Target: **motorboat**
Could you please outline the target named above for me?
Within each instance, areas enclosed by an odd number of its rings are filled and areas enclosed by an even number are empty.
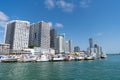
[[[36,57],[32,55],[29,55],[24,54],[20,55],[20,58],[18,60],[18,62],[35,62],[36,61]]]
[[[75,59],[72,55],[68,55],[66,56],[65,56],[64,60],[66,61],[70,61]]]
[[[96,58],[93,56],[89,56],[85,57],[85,60],[94,60]]]
[[[15,58],[15,57],[11,55],[12,56],[8,55],[6,56],[1,57],[1,62],[17,62],[17,58]]]
[[[84,60],[86,58],[82,56],[77,56],[76,55],[75,60]]]
[[[38,62],[40,61],[45,62],[50,60],[46,57],[48,56],[43,54],[39,56],[38,56],[36,60]]]
[[[56,56],[52,58],[52,61],[63,61],[64,60],[64,56],[63,58],[62,54],[57,54],[59,55],[54,55]]]
[[[107,58],[107,55],[106,54],[102,54],[101,56],[102,60],[103,58]]]

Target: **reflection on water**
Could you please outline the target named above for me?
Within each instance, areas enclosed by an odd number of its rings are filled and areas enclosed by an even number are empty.
[[[29,63],[0,63],[0,80],[118,80],[120,79],[119,75],[120,71],[120,64],[119,62],[120,56],[116,55],[118,56],[108,56],[108,59],[99,60],[83,61],[78,61],[60,62],[47,62]]]

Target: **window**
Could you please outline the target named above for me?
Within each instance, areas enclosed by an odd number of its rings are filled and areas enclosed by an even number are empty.
[[[35,40],[37,38],[37,34],[35,32],[34,34]]]

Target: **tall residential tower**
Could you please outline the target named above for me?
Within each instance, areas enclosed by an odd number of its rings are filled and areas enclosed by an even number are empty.
[[[12,21],[10,21],[7,25],[6,31],[5,42],[6,44],[10,44],[10,49],[15,50],[21,50],[27,48],[28,48],[29,37],[29,33],[30,23],[28,21],[14,20]]]
[[[51,29],[50,32],[50,48],[56,49],[56,45],[57,33],[56,29]]]
[[[65,53],[70,53],[71,51],[71,40],[69,40],[65,42]]]
[[[56,53],[60,53],[58,54],[63,53],[65,53],[65,34],[62,34],[57,36],[56,49]]]
[[[47,23],[43,21],[37,23],[31,24],[30,29],[29,42],[29,46],[34,46],[44,48],[50,48],[50,25]]]

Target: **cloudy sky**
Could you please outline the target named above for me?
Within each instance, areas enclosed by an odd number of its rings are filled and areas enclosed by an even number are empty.
[[[7,22],[11,20],[26,20],[32,22],[30,23],[34,23],[40,21],[44,21],[49,22],[49,23],[51,26],[51,28],[56,28],[58,32],[58,34],[63,33],[67,34],[66,35],[66,40],[71,39],[73,43],[73,46],[80,46],[82,50],[83,49],[86,49],[88,46],[88,40],[91,36],[94,40],[94,43],[100,44],[103,48],[104,51],[108,53],[116,52],[120,52],[120,4],[120,0],[1,0],[0,3],[0,43],[3,43],[4,41],[4,33],[5,27]]]

